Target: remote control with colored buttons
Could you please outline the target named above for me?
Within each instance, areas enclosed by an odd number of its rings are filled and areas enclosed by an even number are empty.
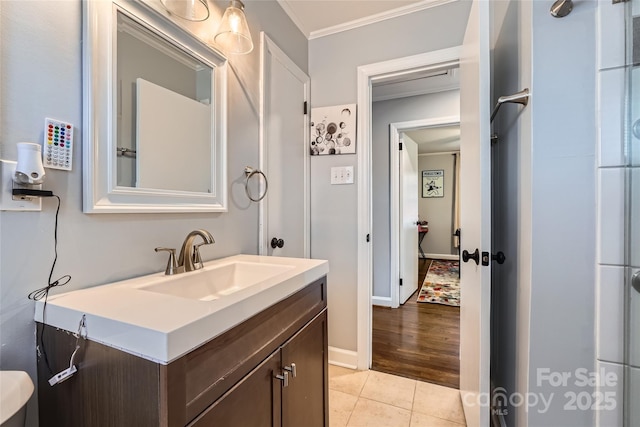
[[[72,167],[73,137],[73,126],[72,124],[49,118],[45,118],[45,122],[43,152],[43,160],[44,166],[48,168],[65,170],[70,171]]]

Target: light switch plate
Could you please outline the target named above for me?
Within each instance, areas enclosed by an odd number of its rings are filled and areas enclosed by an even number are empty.
[[[344,167],[331,167],[331,185],[354,184],[353,171],[353,166],[348,166]]]
[[[348,167],[344,167],[344,173],[345,183],[348,184],[352,184],[354,183],[354,179],[353,174],[354,176],[353,166],[346,166]]]

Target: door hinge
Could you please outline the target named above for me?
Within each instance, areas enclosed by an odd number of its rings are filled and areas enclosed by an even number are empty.
[[[370,242],[370,234],[367,234],[366,237],[366,242]]]
[[[303,113],[304,115],[308,114],[308,105],[307,101],[304,101],[303,108]]]
[[[401,277],[399,280],[399,285],[402,286],[403,286],[403,280]]]
[[[401,141],[399,144],[399,150],[403,150],[403,144]]]

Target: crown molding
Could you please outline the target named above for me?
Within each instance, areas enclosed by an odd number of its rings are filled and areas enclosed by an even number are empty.
[[[312,31],[308,34],[308,39],[310,40],[338,33],[350,30],[405,15],[427,9],[459,1],[460,0],[424,0],[417,3],[401,7],[362,18],[326,28],[320,30]],[[279,3],[285,3],[285,0],[278,0]],[[301,28],[294,18],[291,19]],[[289,14],[287,9],[284,10]],[[307,33],[301,29],[305,34]]]

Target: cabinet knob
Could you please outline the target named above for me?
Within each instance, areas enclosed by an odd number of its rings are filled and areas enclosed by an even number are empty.
[[[296,378],[297,372],[297,368],[295,363],[291,363],[289,366],[285,366],[284,369],[285,370],[291,373],[292,378]]]
[[[281,380],[282,382],[282,386],[284,387],[288,387],[289,383],[289,372],[284,371],[282,375],[276,375],[275,378]]]

